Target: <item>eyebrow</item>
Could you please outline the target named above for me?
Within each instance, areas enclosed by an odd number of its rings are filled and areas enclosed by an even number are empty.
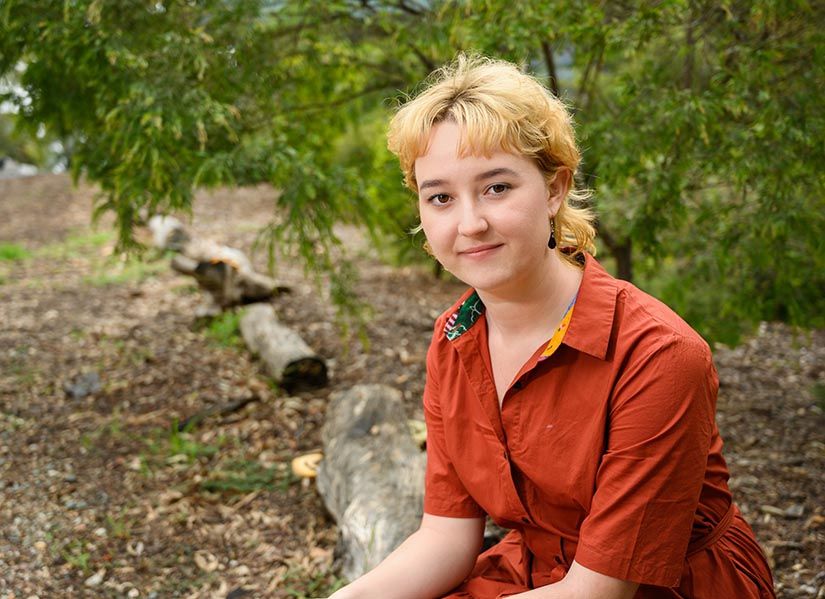
[[[518,173],[512,169],[504,167],[500,167],[486,171],[477,175],[474,179],[476,181],[482,181],[491,178],[503,175],[518,177]],[[445,179],[433,179],[431,180],[426,180],[419,185],[419,191],[429,188],[441,186],[447,183]]]

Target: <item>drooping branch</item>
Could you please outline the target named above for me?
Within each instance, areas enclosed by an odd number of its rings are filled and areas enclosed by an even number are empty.
[[[427,69],[428,73],[435,71],[437,67],[434,61],[423,53],[419,48],[409,42],[408,45],[413,52],[425,68]]]
[[[307,104],[290,108],[287,112],[295,114],[324,110],[348,104],[358,99],[371,94],[392,89],[394,83],[387,81],[368,86],[358,91],[348,93],[339,98],[323,102]],[[401,85],[401,82],[396,82],[395,86]]]

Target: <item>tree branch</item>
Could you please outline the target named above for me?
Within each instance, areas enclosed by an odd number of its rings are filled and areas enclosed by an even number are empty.
[[[326,109],[338,106],[344,105],[358,98],[393,87],[392,82],[382,82],[365,88],[358,91],[349,93],[342,97],[330,101],[307,104],[284,109],[284,113],[296,114]],[[395,82],[396,87],[401,85],[401,82]]]
[[[420,7],[414,7],[409,5],[403,0],[398,0],[396,6],[403,11],[409,14],[416,16],[420,16],[425,14],[426,10]]]
[[[541,43],[542,50],[549,76],[551,91],[556,97],[560,97],[560,92],[555,64],[551,46],[545,39]]]
[[[604,242],[610,252],[613,253],[620,245],[615,238],[609,231],[600,218],[596,223],[598,235]]]
[[[421,50],[411,43],[408,42],[408,45],[413,52],[422,64],[427,70],[428,74],[436,70],[437,66],[429,57],[424,54]]]
[[[603,65],[605,46],[604,40],[602,40],[599,45],[594,54],[591,54],[584,72],[580,81],[579,90],[577,96],[580,105],[586,108],[590,105],[593,94],[589,91],[594,85]]]

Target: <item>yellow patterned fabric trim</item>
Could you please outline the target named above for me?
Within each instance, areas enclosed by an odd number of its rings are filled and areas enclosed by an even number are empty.
[[[561,344],[570,322],[575,304],[575,298],[574,298],[567,310],[562,320],[542,354],[541,354],[540,359],[544,359],[552,355],[558,348]]]

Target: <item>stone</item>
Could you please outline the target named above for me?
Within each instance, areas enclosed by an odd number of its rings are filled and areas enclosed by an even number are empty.
[[[105,568],[102,568],[94,574],[85,580],[84,584],[88,587],[96,587],[100,585],[103,581],[106,572]]]
[[[79,374],[64,384],[63,389],[67,396],[73,399],[80,399],[98,392],[101,388],[101,381],[98,373],[93,371]]]

